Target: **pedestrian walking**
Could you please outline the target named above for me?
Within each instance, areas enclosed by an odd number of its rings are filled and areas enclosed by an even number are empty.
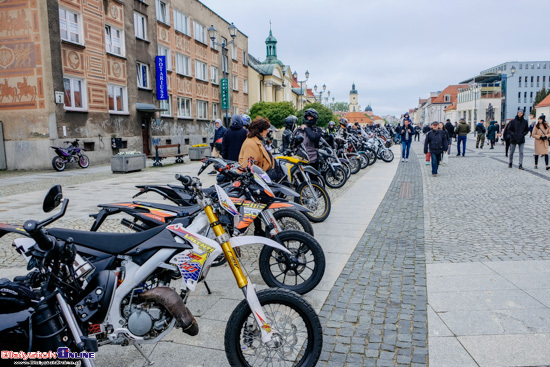
[[[461,156],[461,150],[460,146],[462,143],[462,156],[466,155],[465,154],[466,147],[467,135],[471,130],[471,129],[470,125],[466,123],[464,118],[460,118],[458,126],[455,129],[455,133],[457,136],[457,149],[458,151],[457,156]]]
[[[529,133],[529,129],[528,124],[524,117],[524,113],[523,110],[519,110],[514,120],[510,121],[507,128],[510,139],[510,143],[509,168],[512,168],[513,160],[513,156],[517,145],[519,149],[519,169],[522,170],[524,169],[522,165],[523,161],[523,155],[525,140],[525,136]]]
[[[221,119],[216,119],[215,122],[215,130],[214,135],[211,146],[213,149],[213,156],[221,156],[222,146],[223,137],[225,133],[227,130],[223,125]]]
[[[549,147],[550,127],[545,120],[545,116],[543,115],[538,118],[537,124],[533,128],[532,133],[532,137],[535,139],[534,144],[534,155],[535,163],[534,168],[537,169],[539,156],[544,156],[546,168],[546,170],[550,170],[549,163],[549,155],[548,157]]]
[[[414,126],[414,141],[420,141],[420,135],[421,129],[419,125],[415,125],[417,126]]]
[[[447,153],[449,155],[451,154],[452,140],[454,136],[454,132],[455,128],[451,122],[450,119],[447,119],[445,124],[444,126],[446,131],[449,138],[449,141]]]
[[[408,161],[412,139],[413,138],[414,130],[409,119],[404,119],[403,124],[399,129],[398,133],[399,133],[401,137],[402,149],[402,158],[401,162],[405,162]]]
[[[485,138],[486,128],[484,122],[484,120],[480,120],[480,122],[476,125],[475,132],[477,133],[476,144],[476,149],[483,149],[484,144],[485,142]]]
[[[501,135],[502,144],[505,144],[505,156],[508,157],[509,150],[510,146],[510,138],[509,134],[508,127],[511,121],[509,121],[509,122],[505,124],[502,130],[500,135]]]
[[[531,138],[532,136],[532,134],[535,124],[533,121],[529,126],[529,132]]]
[[[247,130],[243,128],[243,123],[242,119],[240,115],[233,115],[231,118],[231,124],[229,128],[225,133],[223,137],[222,146],[222,157],[227,160],[238,161],[242,145],[247,136]]]
[[[487,130],[487,138],[489,141],[491,146],[490,149],[494,149],[495,141],[497,134],[498,130],[498,126],[496,125],[496,121],[491,121],[490,124],[489,128]]]
[[[456,130],[458,126],[457,122],[455,120],[454,127],[454,142],[457,142],[457,137]]]
[[[447,150],[448,146],[448,141],[447,134],[443,131],[439,131],[439,125],[436,121],[431,124],[432,129],[427,135],[424,144],[424,154],[428,154],[428,150],[431,155],[431,159],[432,173],[433,177],[436,177],[438,173],[438,168],[441,161],[442,156],[443,152]]]

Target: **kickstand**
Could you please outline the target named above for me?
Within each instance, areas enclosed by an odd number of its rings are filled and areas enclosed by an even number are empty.
[[[212,294],[212,293],[206,281],[204,281],[204,284],[206,288],[209,295]]]
[[[154,365],[154,362],[152,361],[148,358],[140,345],[133,343],[134,346],[147,362],[147,365],[150,366]]]

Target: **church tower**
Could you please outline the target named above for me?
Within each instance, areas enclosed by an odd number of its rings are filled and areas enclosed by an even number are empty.
[[[355,83],[353,83],[352,86],[352,90],[350,91],[350,95],[349,112],[357,112],[359,111],[358,100],[358,93],[356,89],[355,88]]]

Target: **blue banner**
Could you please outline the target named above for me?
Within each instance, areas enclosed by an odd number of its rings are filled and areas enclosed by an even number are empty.
[[[166,60],[166,56],[156,56],[155,60],[156,62],[156,73],[157,79],[156,77],[157,91],[157,100],[168,100],[167,85]]]

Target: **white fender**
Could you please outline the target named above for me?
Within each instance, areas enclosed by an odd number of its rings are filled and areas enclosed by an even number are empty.
[[[257,244],[263,244],[285,252],[291,254],[289,250],[277,242],[267,238],[259,236],[241,236],[237,237],[231,237],[229,243],[234,248],[241,246]]]

